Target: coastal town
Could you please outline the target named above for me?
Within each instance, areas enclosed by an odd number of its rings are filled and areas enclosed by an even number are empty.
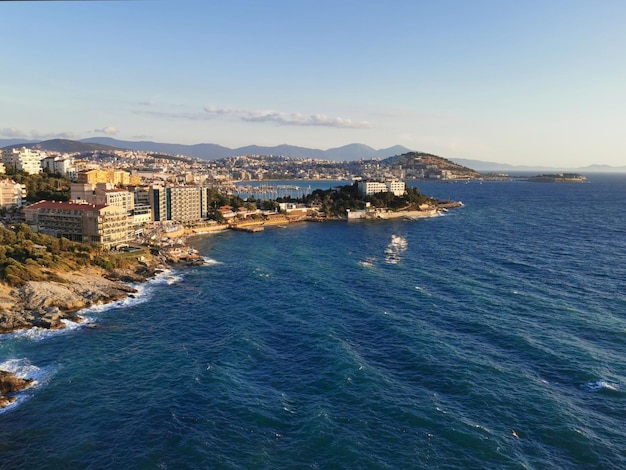
[[[413,152],[387,158],[340,162],[269,155],[246,155],[213,160],[205,160],[178,155],[117,149],[63,152],[24,147],[3,148],[0,166],[0,234],[4,240],[0,255],[0,334],[31,328],[59,329],[65,327],[68,321],[81,322],[80,310],[91,305],[116,301],[136,292],[128,283],[145,281],[173,264],[198,265],[205,261],[186,241],[190,237],[227,230],[257,233],[271,227],[284,227],[289,224],[338,220],[381,220],[399,218],[410,220],[436,216],[449,209],[462,206],[461,202],[436,200],[421,193],[411,181],[430,180],[452,182],[500,178],[504,175],[485,175],[434,155]],[[0,408],[14,401],[13,392],[29,386],[30,382],[0,371]],[[312,189],[311,182],[328,182],[323,189]],[[575,175],[568,175],[554,181],[573,181]]]
[[[3,149],[0,167],[0,232],[3,242],[0,258],[0,334],[31,328],[59,329],[65,327],[68,321],[81,322],[80,309],[96,304],[113,302],[136,292],[128,283],[144,281],[164,270],[170,264],[202,265],[203,259],[186,241],[187,237],[229,229],[255,233],[270,227],[283,227],[289,224],[335,220],[408,218],[430,217],[459,204],[449,201],[437,201],[408,186],[403,178],[464,179],[477,176],[472,170],[461,168],[457,174],[445,166],[433,165],[432,156],[412,155],[410,164],[387,165],[377,160],[338,164],[329,162],[270,156],[244,156],[215,161],[202,161],[185,157],[134,151],[115,150],[72,153],[49,152],[25,147]],[[0,408],[15,401],[14,393],[31,385],[32,381],[0,370]],[[312,191],[306,182],[313,180],[333,180],[337,187]],[[274,181],[269,177],[295,181],[292,185]]]
[[[115,150],[74,153],[48,152],[20,147],[3,150],[0,174],[6,175],[0,182],[0,205],[7,221],[26,223],[35,231],[78,242],[98,244],[107,249],[121,249],[132,243],[155,243],[187,234],[231,228],[252,231],[266,226],[311,220],[319,221],[331,218],[389,218],[394,216],[385,205],[368,203],[366,198],[379,193],[390,193],[397,197],[405,195],[405,179],[431,179],[454,180],[479,177],[478,173],[447,161],[428,155],[413,155],[410,165],[405,155],[402,164],[386,164],[377,159],[340,163],[272,156],[240,156],[214,161],[136,151]],[[299,198],[311,192],[305,182],[311,180],[336,180],[356,184],[364,204],[337,213],[322,205],[323,201],[313,198],[305,205]],[[66,186],[65,193],[57,193],[57,197],[40,197],[24,184],[16,181],[16,175],[23,174],[58,175],[57,184]],[[421,206],[412,208],[412,217],[433,213],[438,208],[424,201]],[[286,180],[295,179],[303,184],[279,184],[267,178]]]

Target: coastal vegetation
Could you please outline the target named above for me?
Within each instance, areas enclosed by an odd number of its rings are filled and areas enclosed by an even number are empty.
[[[0,282],[12,287],[20,287],[31,281],[46,281],[65,282],[59,274],[89,267],[98,267],[109,270],[116,269],[125,269],[136,263],[135,259],[119,255],[113,252],[106,252],[97,246],[74,242],[65,239],[34,232],[25,224],[20,224],[10,227],[0,227]]]
[[[363,210],[369,202],[371,207],[386,208],[393,211],[408,210],[419,210],[419,206],[423,204],[435,205],[436,201],[420,192],[417,187],[407,187],[404,196],[397,196],[390,192],[381,192],[363,197],[358,191],[358,181],[351,185],[347,185],[325,190],[317,189],[310,194],[298,199],[290,198],[277,199],[281,202],[291,202],[302,203],[308,206],[315,206],[329,218],[346,219],[346,211]]]
[[[43,200],[65,201],[69,201],[71,196],[70,186],[72,181],[69,178],[47,171],[37,174],[29,174],[23,171],[16,171],[8,167],[5,175],[17,183],[22,184],[26,186],[26,199],[32,202]]]

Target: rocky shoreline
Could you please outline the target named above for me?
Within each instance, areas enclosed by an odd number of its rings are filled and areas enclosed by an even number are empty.
[[[31,281],[21,287],[10,291],[0,298],[0,335],[18,330],[36,327],[51,329],[59,329],[65,326],[64,319],[79,322],[83,319],[75,312],[92,305],[102,304],[116,301],[137,291],[124,282],[141,282],[158,272],[158,268],[142,264],[134,270],[114,270],[110,272],[94,268],[72,273],[59,273],[60,281]]]
[[[125,283],[132,282],[142,282],[162,271],[162,264],[152,265],[141,262],[133,269],[107,271],[97,268],[89,268],[81,271],[68,273],[58,273],[60,281],[43,282],[39,281],[31,281],[19,288],[11,289],[4,285],[0,286],[0,334],[36,327],[47,329],[60,329],[66,326],[65,320],[80,322],[84,320],[77,312],[82,309],[93,305],[104,304],[116,301],[136,292],[134,288]],[[13,394],[32,385],[34,379],[23,379],[10,372],[0,370],[0,409],[9,405],[16,400]]]

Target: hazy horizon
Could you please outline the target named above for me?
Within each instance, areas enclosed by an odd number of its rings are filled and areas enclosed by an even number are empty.
[[[581,1],[530,2],[514,4],[493,1],[387,2],[274,1],[259,3],[237,0],[230,2],[2,2],[0,9],[5,24],[0,36],[8,46],[3,57],[11,72],[0,76],[0,139],[41,140],[63,138],[78,140],[102,135],[132,141],[173,142],[183,144],[213,143],[227,147],[290,145],[328,150],[358,142],[379,150],[397,145],[442,156],[508,164],[576,168],[597,163],[623,167],[626,136],[621,128],[626,112],[618,103],[626,95],[624,54],[626,33],[620,22],[626,12],[626,4],[612,0],[594,4]]]

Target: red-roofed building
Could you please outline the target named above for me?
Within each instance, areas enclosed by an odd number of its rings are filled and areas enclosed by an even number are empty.
[[[26,223],[30,225],[33,230],[55,236],[66,238],[73,241],[98,244],[110,248],[128,242],[128,218],[127,211],[122,207],[86,203],[70,202],[41,201],[24,208]]]

